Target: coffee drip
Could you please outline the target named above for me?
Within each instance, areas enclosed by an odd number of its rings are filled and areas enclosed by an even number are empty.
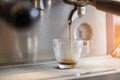
[[[64,60],[61,62],[58,63],[67,65],[76,64],[76,60],[75,62],[72,56],[71,42],[72,42],[71,34],[71,30],[72,18],[74,14],[77,9],[77,8],[76,4],[73,9],[72,9],[68,18],[68,31],[69,29],[68,36],[69,41],[68,39],[69,43],[69,51],[68,49],[69,53],[67,54],[69,54],[66,58],[66,60]]]

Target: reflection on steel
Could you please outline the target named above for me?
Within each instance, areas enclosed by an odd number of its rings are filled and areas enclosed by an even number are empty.
[[[44,2],[43,1],[45,0],[34,0],[34,7],[38,9],[44,9]]]
[[[5,22],[3,21],[5,20],[0,19],[0,55],[0,64],[9,63],[11,64],[16,63],[33,62],[37,62],[35,61],[41,60],[54,59],[54,55],[52,43],[52,40],[56,38],[62,38],[64,33],[67,31],[67,21],[68,15],[72,7],[65,4],[64,3],[62,0],[42,0],[44,1],[44,5],[45,9],[41,10],[40,11],[40,17],[39,21],[35,22],[37,23],[31,26],[35,26],[33,27],[28,30],[20,31],[15,31],[13,28],[9,27],[10,25]],[[49,6],[48,4],[49,2]]]

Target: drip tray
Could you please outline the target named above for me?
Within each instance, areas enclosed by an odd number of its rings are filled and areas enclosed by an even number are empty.
[[[48,62],[33,64],[18,65],[6,66],[0,68],[0,80],[46,80],[50,79],[52,80],[57,79],[57,80],[61,79],[59,80],[66,79],[64,80],[69,79],[76,79],[83,80],[81,79],[85,80],[86,79],[85,78],[98,76],[111,74],[115,74],[120,72],[119,67],[120,69],[120,59],[113,58],[110,56],[103,56],[101,57],[96,57],[84,58],[80,59],[79,63],[78,63],[76,68],[74,69],[60,69],[57,67],[57,63],[55,62]],[[89,79],[91,78],[87,79],[86,80],[91,80]],[[113,80],[111,79],[113,78],[109,79],[109,80]],[[105,80],[107,79],[102,79]]]

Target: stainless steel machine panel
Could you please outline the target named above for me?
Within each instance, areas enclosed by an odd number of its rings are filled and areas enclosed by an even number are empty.
[[[31,30],[18,31],[12,29],[12,28],[6,26],[11,26],[5,22],[1,19],[0,22],[1,27],[0,28],[0,64],[5,63],[12,63],[16,62],[18,63],[32,61],[34,62],[35,61],[49,59],[54,59],[54,56],[52,44],[52,40],[55,38],[61,38],[62,36],[61,32],[62,34],[67,28],[67,18],[71,9],[73,7],[66,4],[64,4],[62,0],[43,0],[44,8],[43,10],[40,10],[40,17],[39,22],[38,20],[34,26],[33,24],[33,28],[29,29]]]

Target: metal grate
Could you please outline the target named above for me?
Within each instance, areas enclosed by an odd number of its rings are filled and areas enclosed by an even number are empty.
[[[79,63],[78,63],[76,68],[74,69],[58,69],[57,67],[57,63],[55,62],[40,63],[36,64],[22,65],[13,66],[5,68],[1,68],[0,71],[0,80],[39,80],[43,79],[45,80],[50,79],[61,78],[66,77],[77,76],[77,74],[83,75],[90,74],[105,72],[112,71],[117,71],[115,70],[119,69],[120,65],[119,62],[120,64],[120,59],[116,59],[109,56],[110,57],[102,57],[88,58],[80,59]]]

